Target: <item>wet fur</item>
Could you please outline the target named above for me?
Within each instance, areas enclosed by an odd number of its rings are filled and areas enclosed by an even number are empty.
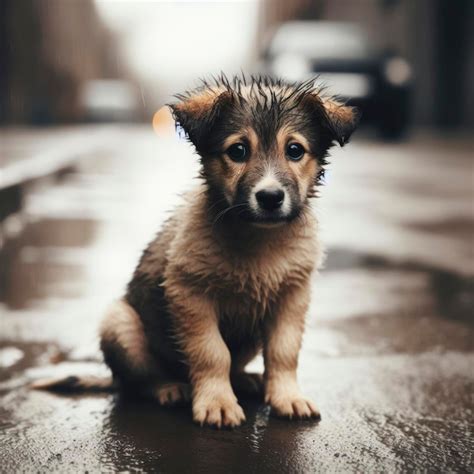
[[[220,426],[237,426],[245,419],[233,390],[243,388],[264,392],[265,399],[278,415],[301,418],[319,416],[316,406],[300,392],[296,379],[296,370],[310,294],[310,277],[320,261],[322,252],[318,239],[318,225],[308,202],[314,196],[329,148],[334,143],[345,144],[356,123],[355,111],[321,95],[312,81],[301,84],[290,84],[266,78],[235,78],[232,82],[223,76],[213,83],[205,82],[197,89],[181,95],[171,107],[178,123],[186,132],[201,158],[203,183],[188,193],[185,204],[178,208],[144,252],[123,298],[108,311],[101,327],[101,344],[105,359],[121,389],[154,397],[164,405],[192,398],[194,419],[199,423]],[[258,220],[248,215],[245,203],[252,187],[270,164],[287,190],[293,207],[282,225],[257,226]],[[250,143],[255,155],[252,162],[240,167],[222,156],[223,143],[234,134],[241,136]],[[301,165],[288,163],[281,151],[288,134],[300,134],[307,143],[309,155]],[[245,365],[262,349],[265,361],[265,378],[244,373]]]

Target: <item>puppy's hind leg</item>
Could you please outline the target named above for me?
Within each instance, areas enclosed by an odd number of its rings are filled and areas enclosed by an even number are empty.
[[[159,382],[152,390],[152,397],[158,401],[162,406],[171,406],[190,402],[192,397],[192,392],[191,385],[188,383],[176,381],[170,381],[168,382]]]
[[[154,399],[162,405],[173,405],[190,400],[191,389],[189,384],[178,381],[171,380],[170,375],[163,370],[158,359],[151,354],[148,342],[140,316],[136,312],[126,301],[121,300],[114,303],[108,310],[102,323],[100,331],[101,337],[101,348],[104,354],[104,358],[113,373],[114,379],[118,381],[121,390],[127,393]]]
[[[114,377],[122,383],[143,380],[151,377],[156,371],[153,362],[153,358],[148,348],[148,344],[141,319],[134,309],[125,300],[119,300],[111,305],[107,310],[100,327],[100,343],[105,361],[111,370]]]

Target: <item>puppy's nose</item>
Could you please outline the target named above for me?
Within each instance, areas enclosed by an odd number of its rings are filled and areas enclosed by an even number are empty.
[[[260,207],[268,211],[272,211],[280,208],[284,200],[284,191],[280,189],[276,188],[266,188],[268,189],[263,189],[257,192],[255,196]]]

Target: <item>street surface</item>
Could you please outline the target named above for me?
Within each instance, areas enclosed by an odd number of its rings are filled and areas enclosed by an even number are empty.
[[[141,252],[186,189],[196,181],[197,159],[185,143],[157,137],[150,127],[133,126],[118,130],[108,149],[82,160],[78,169],[52,185],[39,185],[28,190],[24,214],[12,216],[3,223],[6,238],[0,250],[0,472],[243,472],[247,473],[308,472],[474,471],[474,441],[473,206],[473,142],[419,134],[409,142],[398,144],[382,143],[359,137],[344,149],[334,150],[326,185],[315,202],[328,252],[325,268],[313,280],[313,294],[298,376],[304,391],[316,401],[322,412],[322,422],[293,422],[272,418],[267,407],[255,400],[242,401],[248,421],[235,431],[219,431],[193,425],[189,408],[166,410],[149,403],[126,401],[113,394],[66,396],[28,390],[28,382],[42,376],[106,372],[98,355],[97,326],[104,308],[111,300],[120,297]],[[251,365],[261,370],[261,359]]]

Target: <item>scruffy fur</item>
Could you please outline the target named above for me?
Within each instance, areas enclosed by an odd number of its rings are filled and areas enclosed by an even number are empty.
[[[321,248],[318,242],[318,226],[309,204],[316,191],[329,148],[334,143],[345,144],[355,126],[356,116],[352,109],[322,95],[311,80],[302,84],[290,84],[266,78],[236,78],[231,81],[223,76],[212,83],[205,82],[197,89],[178,96],[178,101],[170,105],[177,122],[184,130],[200,156],[202,183],[187,195],[185,204],[178,208],[144,252],[123,298],[108,310],[101,327],[101,346],[107,363],[122,389],[153,397],[164,405],[192,399],[193,418],[197,423],[233,427],[246,420],[233,390],[262,392],[276,415],[292,418],[319,417],[317,406],[302,394],[297,383],[296,371],[310,294],[310,276],[320,261]],[[283,197],[278,209],[264,210],[255,199],[257,190],[282,189]],[[263,375],[245,373],[244,368],[262,349],[266,369]],[[287,157],[289,143],[300,143],[305,149],[304,158],[294,161]],[[230,158],[228,150],[235,143],[244,145],[248,156],[241,162]]]

